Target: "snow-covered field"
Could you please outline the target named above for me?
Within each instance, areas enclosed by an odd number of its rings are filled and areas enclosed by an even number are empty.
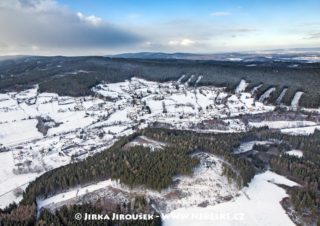
[[[271,129],[285,129],[290,128],[305,127],[316,126],[317,124],[316,122],[310,121],[263,121],[261,122],[249,122],[249,126],[254,127],[262,127],[266,126],[270,128]]]
[[[276,185],[277,184],[281,184],[289,186],[296,186],[297,184],[289,180],[284,177],[270,171],[258,175],[256,175],[249,185],[249,187],[243,189],[238,197],[231,201],[203,208],[199,207],[180,208],[172,212],[164,217],[164,226],[211,226],[213,225],[230,226],[236,225],[241,226],[282,225],[280,226],[286,226],[295,225],[290,219],[279,202],[284,198],[288,196],[283,188]]]
[[[233,152],[236,154],[240,154],[245,153],[249,151],[253,150],[254,145],[267,145],[272,144],[276,141],[248,141],[250,142],[245,142],[241,143],[239,147]]]
[[[281,132],[286,134],[295,135],[309,135],[314,133],[316,129],[317,130],[320,130],[320,125],[316,125],[318,126],[308,126],[297,128],[293,128],[281,129]]]
[[[248,126],[252,128],[256,127],[257,128],[266,126],[267,127],[271,129],[279,129],[282,133],[286,134],[295,135],[308,135],[313,134],[316,130],[320,130],[320,126],[319,122],[314,121],[302,120],[296,121],[288,120],[289,121],[280,120],[282,121],[276,120],[272,121],[268,121],[252,122],[248,121]]]
[[[13,153],[11,152],[0,152],[0,195],[0,208],[4,208],[5,207],[13,201],[17,201],[17,202],[22,199],[21,194],[16,194],[18,193],[20,189],[25,189],[28,183],[29,182],[33,180],[38,176],[41,174],[37,173],[19,174],[14,174],[13,170],[15,166],[15,162],[14,160]]]
[[[132,141],[125,145],[125,148],[127,148],[135,146],[143,146],[148,148],[152,151],[161,150],[168,144],[161,142],[157,141],[144,136],[140,136],[138,137]]]
[[[287,151],[286,154],[298,157],[298,158],[302,158],[303,156],[303,152],[300,150],[290,150],[292,151]]]
[[[28,120],[28,119],[24,120],[5,123],[0,124],[0,143],[1,143],[6,146],[10,146],[25,142],[29,140],[38,139],[43,137],[41,133],[36,129],[37,120],[33,119]]]

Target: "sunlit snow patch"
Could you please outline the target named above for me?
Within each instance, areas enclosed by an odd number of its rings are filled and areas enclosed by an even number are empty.
[[[269,98],[272,93],[276,90],[273,86],[272,88],[269,89],[262,94],[259,99],[260,102],[263,102]]]
[[[312,121],[262,121],[260,122],[250,122],[248,123],[250,127],[257,127],[257,128],[266,126],[270,128],[271,129],[278,129],[293,128],[310,126],[314,126],[318,124]]]
[[[244,80],[242,79],[238,85],[235,90],[235,93],[238,94],[244,91],[245,91],[245,90],[249,84],[250,83],[248,83]]]
[[[183,79],[184,79],[186,75],[183,75],[176,81],[180,84]]]
[[[316,125],[318,126],[309,126],[297,128],[293,128],[281,129],[281,132],[286,134],[295,135],[309,135],[314,133],[316,129],[317,130],[320,130],[320,125]]]
[[[124,146],[125,149],[128,148],[136,146],[142,146],[150,148],[150,150],[155,151],[155,150],[159,150],[163,149],[166,145],[165,143],[157,141],[147,137],[143,136],[139,136],[129,143]]]
[[[286,154],[293,156],[295,156],[301,158],[303,157],[303,152],[300,150],[290,150],[292,151],[287,151]]]
[[[276,101],[276,104],[280,104],[288,89],[286,88],[284,88],[279,96]]]
[[[254,145],[269,145],[274,143],[276,141],[248,141],[250,142],[245,142],[241,143],[239,147],[236,149],[235,149],[234,153],[236,154],[240,154],[245,153],[249,151],[253,150]]]
[[[203,77],[204,76],[198,76],[198,77],[195,83],[195,86],[200,82]]]
[[[294,97],[293,98],[291,103],[291,107],[296,108],[298,107],[299,103],[299,101],[301,97],[304,93],[305,92],[299,92],[301,91],[297,92],[296,92]]]

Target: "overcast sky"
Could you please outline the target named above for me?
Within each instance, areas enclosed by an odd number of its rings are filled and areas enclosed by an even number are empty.
[[[0,55],[14,54],[47,55],[103,55],[116,53],[150,51],[207,53],[284,48],[309,47],[320,47],[320,0],[194,0],[163,0],[159,1],[143,0],[0,0]]]

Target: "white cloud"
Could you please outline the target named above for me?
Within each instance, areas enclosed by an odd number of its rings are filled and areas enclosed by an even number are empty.
[[[144,38],[134,32],[129,30],[128,26],[121,27],[105,22],[100,18],[94,15],[87,16],[82,13],[75,13],[53,0],[0,0],[0,44],[1,42],[0,54],[10,54],[14,53],[23,54],[33,53],[50,55],[63,54],[87,54],[97,50],[107,52],[119,48],[123,48],[143,42]]]
[[[40,49],[38,46],[34,45],[31,46],[32,50],[34,50],[35,51]]]
[[[89,16],[85,16],[83,13],[79,12],[78,11],[77,15],[79,18],[79,19],[83,21],[91,24],[95,26],[98,26],[102,24],[103,20],[101,18],[94,15]]]
[[[209,15],[219,17],[224,16],[228,16],[232,14],[229,12],[214,12]]]
[[[169,45],[174,46],[190,46],[196,43],[195,42],[195,41],[192,40],[187,38],[183,38],[183,39],[174,40],[170,40],[168,43]]]

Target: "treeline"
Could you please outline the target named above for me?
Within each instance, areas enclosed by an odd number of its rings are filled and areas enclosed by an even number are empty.
[[[152,138],[164,142],[177,145],[178,147],[185,148],[188,150],[208,152],[218,156],[228,163],[223,165],[224,169],[224,174],[230,179],[235,180],[240,188],[247,185],[251,180],[255,174],[255,170],[253,166],[247,159],[239,157],[233,154],[233,150],[240,145],[241,140],[242,140],[248,135],[245,133],[229,133],[221,134],[199,133],[194,132],[190,131],[180,130],[174,130],[153,128],[149,128],[142,132],[144,135]]]
[[[270,162],[271,169],[277,173],[285,176],[301,185],[293,188],[287,188],[290,195],[291,204],[304,222],[308,222],[308,225],[320,225],[320,150],[320,131],[316,130],[313,134],[307,136],[299,135],[296,136],[284,134],[278,132],[264,131],[258,139],[275,139],[283,141],[279,146],[282,151],[281,156],[273,157]],[[286,154],[285,151],[291,150],[294,149],[300,150],[304,153],[302,158]]]
[[[0,225],[3,226],[31,226],[35,225],[36,219],[36,204],[34,203],[30,205],[21,205],[17,206],[16,204],[12,204],[3,210],[0,210]]]
[[[78,185],[83,185],[107,179],[118,179],[123,183],[131,187],[136,186],[143,185],[148,188],[156,190],[160,190],[168,187],[171,183],[173,176],[179,174],[191,174],[193,169],[199,162],[197,158],[192,158],[188,155],[189,149],[175,146],[169,146],[163,150],[151,152],[149,149],[139,146],[126,150],[121,147],[139,135],[138,133],[131,136],[122,138],[109,149],[105,151],[88,158],[84,161],[68,165],[45,173],[27,187],[22,203],[25,204],[32,204],[37,197],[45,198]]]
[[[159,190],[166,188],[171,184],[173,176],[180,174],[185,175],[190,175],[198,164],[199,160],[190,156],[191,152],[202,151],[212,153],[222,158],[236,169],[240,187],[248,184],[254,175],[255,171],[250,162],[243,158],[238,158],[232,154],[233,148],[239,145],[240,141],[244,134],[199,134],[194,132],[160,129],[147,129],[138,133],[121,139],[113,145],[110,149],[87,158],[83,161],[65,166],[45,173],[27,187],[22,203],[25,204],[32,204],[36,197],[40,197],[45,198],[73,187],[107,179],[120,179],[121,182],[131,187],[142,185],[148,188]],[[133,147],[128,150],[123,148],[123,146],[141,134],[168,144],[162,151],[151,151],[147,148],[140,146]]]
[[[39,177],[28,186],[23,196],[23,199],[18,207],[13,209],[10,213],[4,212],[0,216],[0,222],[4,222],[7,225],[15,225],[19,222],[24,225],[30,222],[34,222],[35,212],[30,211],[25,215],[30,218],[11,217],[16,212],[22,211],[36,205],[36,198],[44,198],[74,187],[108,179],[118,179],[123,183],[129,186],[144,186],[151,189],[160,190],[167,187],[171,184],[173,176],[179,174],[187,175],[192,173],[194,168],[199,163],[198,159],[190,157],[189,150],[169,145],[165,150],[151,152],[148,148],[140,147],[134,147],[128,150],[121,148],[126,144],[135,138],[140,135],[138,133],[131,136],[124,137],[117,142],[109,149],[94,156],[90,157],[83,161],[65,166],[48,172]],[[47,214],[48,219],[57,220],[57,218]],[[118,223],[114,225],[123,225]],[[134,223],[128,225],[135,225]]]
[[[320,187],[320,144],[320,130],[315,130],[314,134],[306,135],[289,135],[267,130],[261,133],[259,137],[260,140],[275,139],[282,142],[278,145],[281,151],[283,152],[281,156],[275,157],[271,160],[271,165],[274,169],[278,170],[281,174],[292,178],[299,183],[305,185],[314,189],[319,189]],[[284,152],[289,150],[300,150],[304,153],[302,158],[286,154]]]
[[[320,224],[319,210],[320,200],[319,195],[316,190],[310,189],[307,187],[303,188],[299,187],[288,188],[288,192],[290,196],[290,202],[293,207],[298,214],[298,217],[303,221],[305,225],[315,225],[319,226]]]
[[[297,182],[303,186],[299,187],[296,187],[288,189],[290,196],[292,205],[304,222],[314,222],[309,225],[316,225],[316,223],[320,224],[320,166],[309,160],[303,159],[294,156],[284,155],[279,158],[273,158],[271,161],[271,169],[278,173],[287,177]]]
[[[289,106],[296,91],[300,90],[305,92],[300,101],[301,105],[305,107],[319,107],[320,101],[320,81],[319,76],[320,68],[320,64],[302,64],[297,68],[289,68],[290,63],[276,62],[262,64],[258,62],[256,67],[246,67],[247,63],[237,62],[199,61],[177,60],[159,60],[125,59],[115,59],[103,57],[30,57],[15,60],[3,61],[0,66],[0,82],[0,92],[28,88],[32,85],[38,83],[41,92],[54,92],[62,95],[79,96],[92,94],[90,89],[95,85],[103,81],[108,82],[120,82],[133,76],[161,82],[172,80],[177,80],[182,74],[186,74],[186,81],[192,74],[204,76],[198,85],[206,85],[225,86],[231,91],[237,86],[241,79],[244,79],[251,84],[247,88],[251,90],[255,85],[264,84],[257,92],[257,97],[261,96],[269,87],[276,87],[276,92],[271,95],[270,102],[273,104],[283,88],[289,88],[283,100]],[[194,85],[197,77],[196,75],[189,85]]]

